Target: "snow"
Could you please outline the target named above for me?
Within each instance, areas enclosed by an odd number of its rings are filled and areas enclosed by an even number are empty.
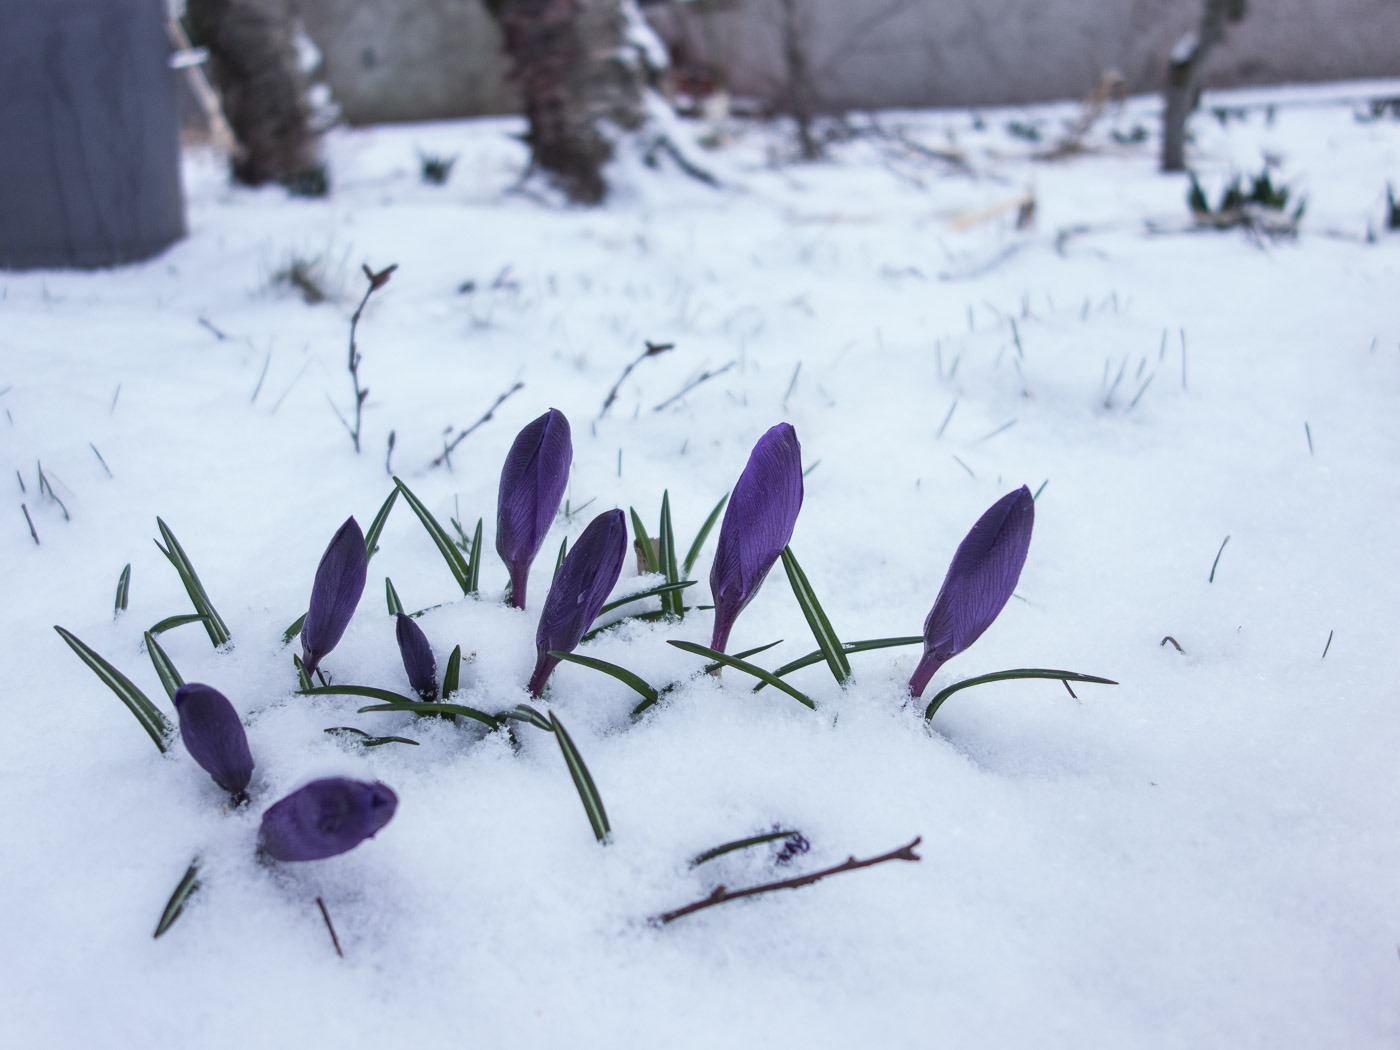
[[[1208,96],[1191,126],[1206,192],[1271,156],[1309,205],[1296,242],[1189,230],[1185,179],[1156,173],[1157,101],[1134,99],[1090,135],[1096,151],[1055,163],[1032,160],[1076,107],[880,114],[879,123],[929,147],[966,150],[971,176],[869,135],[834,145],[830,161],[796,166],[780,132],[746,124],[709,162],[724,190],[624,159],[613,201],[598,211],[555,209],[511,190],[524,158],[513,119],[374,128],[332,135],[328,200],[230,188],[215,157],[186,157],[191,236],[154,261],[107,272],[0,274],[0,458],[13,483],[4,535],[7,829],[0,879],[8,920],[0,1006],[20,1046],[202,1046],[841,1046],[1393,1047],[1400,1036],[1395,641],[1400,236],[1382,230],[1385,180],[1400,177],[1400,121],[1357,122],[1347,100],[1400,93],[1386,82]],[[665,639],[709,642],[709,613],[620,627],[581,649],[678,689],[634,725],[630,690],[583,666],[560,665],[542,702],[568,725],[607,806],[613,841],[597,845],[553,737],[520,725],[520,750],[472,725],[357,712],[356,697],[300,697],[282,631],[304,609],[321,550],[348,513],[366,526],[392,487],[383,457],[440,518],[493,527],[498,468],[519,427],[552,405],[572,420],[575,452],[568,507],[543,545],[524,614],[500,604],[506,569],[488,552],[479,600],[465,600],[403,501],[392,512],[355,621],[324,667],[338,681],[408,691],[382,594],[386,574],[421,621],[442,666],[455,643],[465,652],[460,702],[496,711],[524,701],[538,611],[559,544],[604,508],[635,506],[653,530],[664,488],[685,546],[767,427],[791,421],[811,471],[792,546],[843,640],[918,633],[956,544],[986,506],[1018,485],[1044,486],[1019,595],[980,641],[937,674],[931,689],[1004,667],[1058,667],[1111,677],[1117,687],[1012,681],[957,693],[928,726],[903,692],[918,648],[858,653],[844,694],[821,664],[790,676],[820,704],[816,714],[729,671],[714,679]],[[234,638],[221,652],[193,625],[161,636],[181,674],[225,692],[245,719],[256,765],[248,810],[225,813],[220,792],[177,743],[165,757],[50,628],[68,627],[173,714],[141,645],[141,630],[189,603],[152,539],[159,513],[179,537]],[[278,797],[325,774],[385,780],[400,796],[398,815],[372,842],[326,862],[270,870],[253,859],[258,816]],[[815,647],[780,570],[735,625],[733,651],[785,639],[755,660],[770,669]],[[710,909],[657,929],[646,920],[711,892],[788,877],[901,846],[919,834],[921,856]],[[368,266],[399,266],[359,323],[366,439],[358,457],[326,400],[348,411],[347,326]],[[780,866],[765,846],[689,869],[690,856],[777,825],[801,829],[812,849]],[[309,307],[272,277],[294,257],[321,257],[334,301]],[[203,855],[202,888],[163,939],[150,932],[193,855]],[[1037,225],[1017,231],[1015,207],[958,231],[951,221],[1031,189]],[[470,426],[515,381],[525,385],[434,471],[445,428]],[[365,750],[321,731],[341,724],[420,741]],[[419,183],[416,152],[460,156],[445,188]],[[677,347],[638,365],[601,421],[602,398],[648,339]],[[131,562],[130,609],[112,620],[112,592]],[[1007,135],[1010,120],[1042,124],[1039,146]],[[346,956],[337,959],[313,901],[331,913]],[[706,604],[711,536],[689,600]],[[737,363],[658,413],[691,378]],[[1220,124],[1210,107],[1273,104]],[[37,489],[38,461],[72,518]],[[1136,124],[1154,132],[1146,144],[1116,144]]]

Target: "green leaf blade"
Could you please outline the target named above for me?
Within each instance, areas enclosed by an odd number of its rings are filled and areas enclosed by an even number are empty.
[[[127,707],[146,731],[161,752],[168,750],[169,742],[174,730],[173,725],[138,687],[106,660],[62,626],[54,625],[55,630],[78,656]]]
[[[391,511],[399,494],[399,489],[397,485],[391,491],[372,521],[369,530],[365,533],[367,559],[372,558],[378,549],[378,541],[386,524]]]
[[[831,625],[806,576],[789,545],[780,554],[794,594],[818,645],[838,685],[844,687],[852,671],[840,641]]]
[[[761,667],[702,645],[686,641],[670,639],[667,644],[687,652],[704,657],[721,664],[735,668],[781,690],[812,710],[817,706],[812,699]]]
[[[764,834],[722,844],[699,854],[691,860],[689,866],[694,868],[727,853],[778,840],[801,836],[801,832],[794,829],[787,829]]]
[[[979,676],[958,682],[940,691],[927,706],[924,718],[930,721],[945,701],[956,692],[975,686],[1000,681],[1020,679],[1049,679],[1097,684],[1116,685],[1120,683],[1102,677],[1061,670],[1037,668],[1019,668]]]
[[[676,558],[675,543],[669,500],[669,491],[665,490],[663,494],[660,516],[657,556],[659,566],[669,584],[679,584],[681,580]],[[678,617],[683,616],[684,609],[681,597],[677,592],[671,591],[663,594],[661,598],[663,608],[669,613]]]
[[[599,843],[606,845],[610,834],[610,827],[603,803],[587,767],[567,731],[554,713],[549,712],[549,721],[579,795],[592,829]]]
[[[198,876],[202,859],[197,856],[192,861],[171,896],[164,909],[153,934],[153,939],[157,939],[167,932],[179,917],[190,898],[200,887]]]
[[[442,694],[442,699],[446,700],[459,689],[461,657],[461,646],[457,644],[452,652],[447,663],[443,679]]]
[[[468,567],[462,555],[446,532],[428,509],[399,478],[395,477],[393,481],[426,530],[464,594],[469,593]]]
[[[548,655],[553,656],[561,660],[590,668],[611,676],[631,688],[651,703],[655,704],[659,695],[657,690],[635,673],[616,664],[599,659],[570,652],[550,651]]]
[[[158,642],[152,632],[146,632],[144,636],[148,654],[162,685],[172,702],[179,687],[185,684],[181,676],[173,663]]]
[[[689,576],[709,534],[718,520],[731,494],[726,493],[715,506],[697,534],[684,560],[684,574]]]
[[[634,508],[629,507],[629,513],[634,533],[634,544],[640,550],[642,558],[648,572],[654,574],[659,574],[661,570],[656,550],[647,534],[645,526],[640,516]]]
[[[415,701],[403,698],[397,701],[388,702],[378,705],[371,705],[358,709],[357,713],[388,713],[399,712],[430,716],[452,715],[465,717],[479,722],[493,729],[499,728],[501,719],[476,709],[464,705],[449,703]],[[371,692],[366,688],[357,688],[353,693],[348,689],[342,687],[338,689],[320,690],[324,691],[349,693],[353,695],[372,696]],[[304,691],[314,694],[318,690]],[[375,691],[382,695],[388,691]]]
[[[131,569],[131,564],[127,563],[120,573],[115,596],[114,612],[119,613],[126,610],[128,606]]]
[[[386,576],[385,581],[386,604],[388,615],[393,616],[403,613],[404,608],[397,592],[393,585],[390,577]]]

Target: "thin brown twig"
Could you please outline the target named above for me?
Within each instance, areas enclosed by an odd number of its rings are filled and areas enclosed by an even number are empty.
[[[732,360],[722,367],[712,372],[707,370],[680,390],[674,395],[653,408],[653,412],[658,412],[679,400],[704,382],[723,374],[731,369],[737,362]]]
[[[338,956],[343,959],[344,955],[327,909],[322,898],[318,896],[316,899],[316,903],[319,909]]]
[[[465,438],[481,426],[492,419],[496,410],[510,397],[524,387],[523,382],[517,381],[511,388],[499,395],[485,414],[473,424],[455,437],[450,444],[445,442],[443,453],[433,460],[430,465],[430,469],[448,463],[450,468],[450,455]]]
[[[626,365],[622,373],[605,398],[597,420],[602,420],[616,399],[622,384],[634,368],[643,361],[650,357],[658,355],[674,348],[675,343],[656,343],[646,340],[644,353]]]
[[[651,921],[655,925],[664,925],[686,915],[733,900],[779,890],[793,889],[812,884],[829,876],[869,867],[890,861],[897,860],[918,862],[922,858],[912,851],[921,843],[921,836],[916,836],[910,843],[875,857],[859,860],[852,856],[841,864],[802,876],[732,891],[721,885],[717,887],[707,897],[656,917]]]
[[[371,295],[389,281],[391,275],[397,268],[397,263],[377,272],[373,271],[366,265],[361,266],[369,285],[351,318],[348,360],[348,369],[352,376],[356,400],[355,405],[355,423],[352,429],[344,417],[340,417],[351,437],[356,453],[360,452],[362,409],[369,392],[367,388],[361,387],[358,375],[358,367],[361,362],[356,343],[356,331],[358,322]]]

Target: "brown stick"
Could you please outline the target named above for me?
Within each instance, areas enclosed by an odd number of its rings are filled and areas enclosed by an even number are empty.
[[[829,876],[868,867],[895,860],[918,861],[922,858],[912,850],[921,843],[921,836],[916,836],[910,843],[881,855],[861,860],[851,857],[841,864],[802,876],[732,891],[721,884],[705,898],[656,917],[652,921],[652,925],[663,925],[689,914],[730,901],[759,894],[809,885]]]
[[[523,382],[517,381],[507,390],[499,395],[484,415],[469,427],[463,430],[449,444],[444,440],[444,452],[430,463],[430,469],[447,462],[450,470],[450,455],[465,438],[484,424],[494,418],[495,411],[510,397],[524,386]]]
[[[328,931],[337,954],[341,958],[345,958],[330,917],[322,898],[318,896],[316,902]]]

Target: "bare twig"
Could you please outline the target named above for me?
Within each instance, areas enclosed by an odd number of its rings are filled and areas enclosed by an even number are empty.
[[[345,958],[340,944],[327,909],[322,898],[318,896],[316,902],[332,941],[334,947],[337,954],[340,958]]]
[[[674,395],[653,408],[653,412],[658,412],[679,400],[691,391],[703,383],[725,373],[735,365],[737,361],[732,360],[715,371],[706,370],[698,377],[689,383]]]
[[[113,477],[112,473],[101,454],[93,443],[90,442],[89,445],[103,467],[109,478]]]
[[[27,509],[27,505],[22,503],[21,507],[32,537],[36,545],[41,545],[31,517]]]
[[[344,417],[340,417],[352,439],[355,451],[359,454],[362,423],[362,409],[369,391],[361,387],[358,372],[361,357],[356,347],[356,328],[363,311],[371,295],[389,281],[391,275],[397,268],[397,264],[392,264],[383,270],[376,272],[362,264],[362,269],[369,284],[351,319],[348,361],[348,369],[352,376],[355,394],[355,423],[352,429]]]
[[[213,333],[220,342],[227,340],[229,336],[214,325],[206,318],[201,315],[198,319],[198,323]]]
[[[634,368],[643,361],[650,357],[656,356],[674,348],[675,343],[653,343],[649,339],[645,343],[645,350],[639,357],[627,364],[616,382],[607,395],[597,418],[600,420],[605,416],[617,397],[620,387]]]
[[[1165,646],[1169,641],[1179,653],[1184,654],[1184,650],[1173,636],[1168,635],[1163,638],[1159,644],[1159,646]]]
[[[921,836],[916,836],[910,843],[875,857],[859,860],[852,856],[841,864],[802,876],[732,891],[721,884],[705,898],[656,917],[652,921],[654,925],[664,925],[686,915],[733,900],[779,890],[793,889],[812,884],[828,876],[861,869],[896,860],[917,862],[922,858],[913,851],[921,842]]]
[[[385,466],[386,468],[386,474],[392,477],[391,459],[395,444],[396,438],[396,432],[392,429],[388,436]]]
[[[499,395],[485,414],[469,427],[461,431],[450,443],[444,442],[444,452],[430,463],[430,469],[450,462],[450,455],[465,438],[481,426],[492,419],[496,410],[510,397],[524,387],[523,382],[517,381],[511,388]]]

